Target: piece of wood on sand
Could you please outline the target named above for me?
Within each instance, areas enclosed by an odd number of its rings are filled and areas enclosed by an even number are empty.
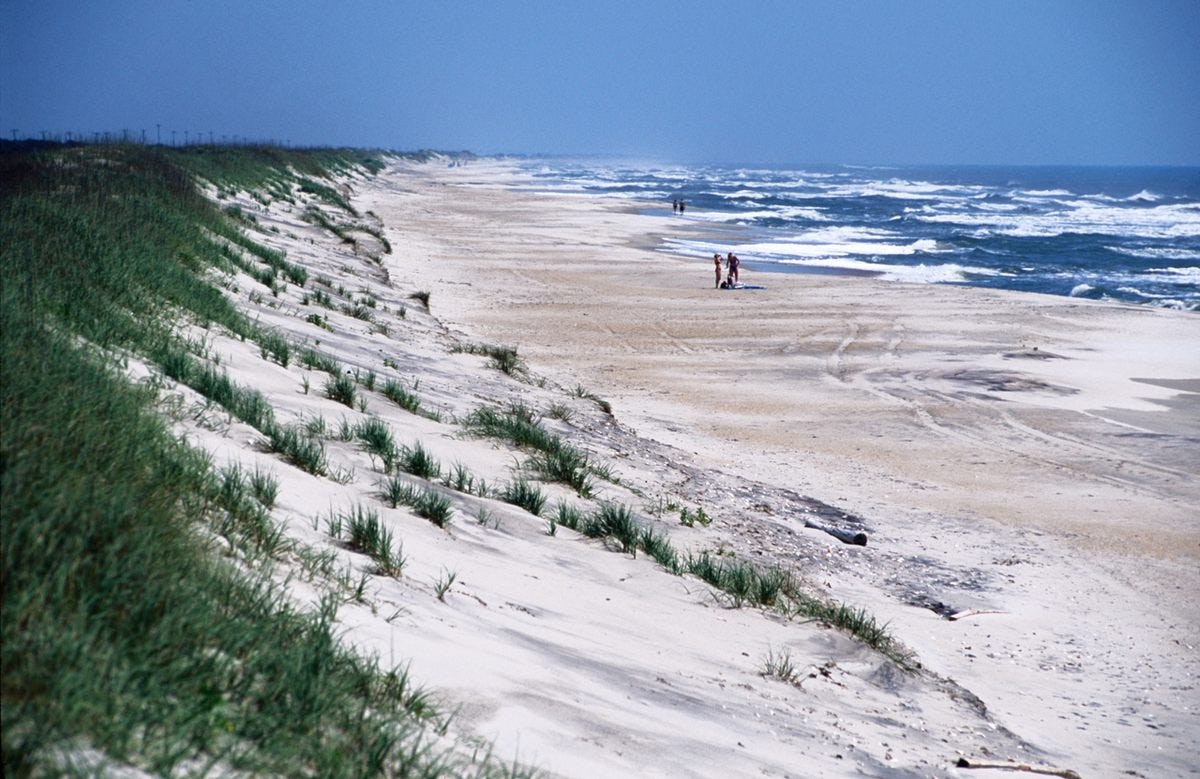
[[[990,761],[961,757],[957,761],[956,766],[962,768],[997,769],[1002,770],[1021,771],[1031,773],[1061,777],[1065,779],[1082,779],[1078,773],[1070,769],[1061,769],[1050,766],[1022,763],[1010,761]]]
[[[864,546],[867,544],[867,534],[861,531],[857,531],[845,530],[820,524],[807,519],[804,522],[805,527],[820,530],[836,538],[846,544]]]
[[[987,609],[966,609],[946,615],[946,620],[955,621],[966,618],[980,615],[993,614],[1004,614],[1005,612],[999,610]]]

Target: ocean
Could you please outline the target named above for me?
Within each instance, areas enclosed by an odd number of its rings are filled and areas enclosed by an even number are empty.
[[[673,199],[683,198],[687,210],[677,218],[708,227],[695,238],[665,240],[659,250],[709,261],[714,252],[738,254],[744,272],[864,273],[895,281],[971,285],[1200,311],[1200,168],[746,166],[668,166],[619,163],[597,159],[523,160],[538,190],[656,201],[669,209]]]

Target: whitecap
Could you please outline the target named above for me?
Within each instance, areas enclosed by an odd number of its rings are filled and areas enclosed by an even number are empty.
[[[815,258],[811,259],[779,260],[780,264],[804,267],[837,269],[876,273],[883,280],[912,283],[950,283],[967,281],[972,277],[993,276],[1006,275],[992,269],[964,266],[953,263],[928,265],[924,264],[912,265],[901,265],[880,263],[848,258]]]
[[[1123,292],[1138,297],[1149,299],[1160,299],[1168,296],[1146,292],[1145,292],[1135,287],[1125,286],[1117,287],[1117,292]]]
[[[832,242],[763,242],[738,245],[732,250],[739,254],[775,259],[796,257],[813,258],[844,257],[853,255],[870,256],[905,256],[920,253],[941,253],[955,251],[954,247],[943,245],[932,239],[919,239],[910,243],[904,244],[847,240]]]
[[[1069,296],[1074,297],[1080,297],[1085,296],[1097,289],[1092,285],[1085,283],[1081,283],[1077,285],[1070,291]]]
[[[1187,249],[1174,247],[1139,247],[1105,246],[1107,250],[1124,255],[1138,258],[1149,259],[1188,260],[1200,259],[1200,250]]]
[[[1148,273],[1163,274],[1176,277],[1170,280],[1181,283],[1193,283],[1200,284],[1200,267],[1191,266],[1193,267],[1179,267],[1153,268],[1147,269]]]
[[[1061,189],[1050,189],[1048,190],[1028,190],[1018,193],[1026,196],[1042,198],[1049,197],[1057,197],[1070,196],[1075,194],[1067,190]]]
[[[952,224],[978,228],[988,231],[978,236],[1001,235],[1016,237],[1054,237],[1068,233],[1090,234],[1157,239],[1172,239],[1200,237],[1200,205],[1194,204],[1161,205],[1149,208],[1140,208],[1125,206],[1108,206],[1092,203],[1082,207],[1050,211],[1045,213],[1024,214],[939,213],[913,216],[918,220],[931,223]]]
[[[1175,310],[1186,311],[1195,311],[1200,310],[1200,302],[1185,302],[1181,300],[1168,298],[1151,301],[1148,305]]]

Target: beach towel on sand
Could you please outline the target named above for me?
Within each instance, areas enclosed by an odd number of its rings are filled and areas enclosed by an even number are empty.
[[[722,289],[737,290],[757,290],[766,289],[766,286],[743,284],[740,283],[728,286],[723,286]]]

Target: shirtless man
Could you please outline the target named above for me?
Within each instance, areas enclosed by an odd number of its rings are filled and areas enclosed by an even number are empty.
[[[740,261],[738,257],[729,251],[727,259],[727,264],[730,284],[735,284],[738,282],[739,276]]]

